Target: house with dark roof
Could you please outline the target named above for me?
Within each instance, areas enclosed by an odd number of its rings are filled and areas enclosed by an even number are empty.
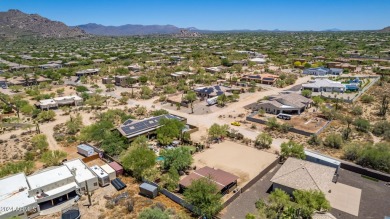
[[[274,96],[270,96],[267,100],[263,100],[258,103],[254,103],[244,107],[253,111],[258,111],[261,109],[268,113],[275,114],[283,113],[292,114],[298,114],[302,113],[305,109],[309,108],[313,102],[312,100],[301,95],[296,93],[285,93]]]
[[[226,194],[233,190],[237,185],[237,181],[239,177],[225,171],[219,169],[215,169],[207,166],[196,170],[189,175],[182,179],[179,183],[180,189],[183,190],[191,185],[192,181],[197,180],[202,178],[206,178],[208,179],[216,185],[221,194]]]
[[[91,69],[81,70],[75,73],[77,77],[88,76],[93,75],[97,75],[99,73],[100,69],[98,68],[94,69]]]
[[[277,188],[282,190],[291,195],[294,190],[317,190],[321,191],[326,194],[331,190],[331,185],[333,182],[336,172],[336,168],[294,158],[288,158],[282,166],[270,180],[273,184],[272,186],[273,190],[277,189]]]
[[[164,118],[169,119],[176,119],[183,122],[184,123],[186,123],[187,119],[183,117],[181,117],[171,114],[165,114],[167,115],[162,115],[141,120],[135,121],[131,119],[126,120],[123,124],[118,127],[117,130],[125,137],[130,140],[142,135],[146,135],[148,136],[155,133],[156,130],[160,127],[161,127],[160,122],[160,120]]]
[[[223,94],[227,95],[231,95],[233,90],[236,90],[232,88],[231,87],[215,85],[216,86],[204,87],[198,87],[194,89],[194,90],[199,97],[204,98],[209,98],[219,96]]]

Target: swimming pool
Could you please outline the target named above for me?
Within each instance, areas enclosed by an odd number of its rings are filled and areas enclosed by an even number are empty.
[[[160,156],[159,155],[156,159],[156,161],[164,161],[164,157]]]

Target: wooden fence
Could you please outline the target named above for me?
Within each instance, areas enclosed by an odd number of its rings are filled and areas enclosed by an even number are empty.
[[[101,158],[99,156],[99,154],[95,154],[93,155],[88,157],[82,158],[82,161],[85,163],[91,162],[92,161],[96,159],[97,159]]]

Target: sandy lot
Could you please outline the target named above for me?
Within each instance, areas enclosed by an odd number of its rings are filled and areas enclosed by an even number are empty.
[[[239,177],[238,181],[238,185],[242,187],[243,186],[277,158],[275,154],[270,153],[229,141],[225,141],[218,144],[213,144],[210,149],[205,150],[204,152],[198,153],[194,155],[194,163],[198,168],[206,166],[221,169],[236,175]]]

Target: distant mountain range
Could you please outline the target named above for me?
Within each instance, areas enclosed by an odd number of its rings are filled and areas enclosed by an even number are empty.
[[[390,33],[390,26],[386,27],[381,30],[379,30],[379,32],[386,33]]]
[[[73,28],[69,27],[63,23],[56,21],[52,21],[39,15],[35,14],[27,14],[22,12],[18,10],[10,10],[6,12],[0,12],[0,37],[10,38],[14,38],[20,36],[28,36],[32,35],[44,37],[65,38],[72,37],[85,37],[89,35],[86,32],[78,28]]]
[[[17,10],[10,10],[6,12],[0,12],[0,37],[13,38],[20,36],[35,36],[60,38],[77,37],[87,37],[91,35],[112,36],[150,35],[155,34],[172,34],[179,37],[195,37],[200,36],[199,33],[223,33],[262,32],[293,32],[295,31],[271,30],[261,30],[263,29],[253,30],[244,29],[240,30],[200,30],[195,27],[182,28],[172,25],[137,25],[129,24],[118,26],[108,26],[92,23],[70,27],[59,21],[53,21],[36,14],[27,14]],[[336,28],[324,30],[322,32],[334,32],[343,31]],[[390,27],[388,27],[378,31],[381,32],[390,32]]]
[[[172,25],[134,25],[130,24],[118,26],[106,26],[98,24],[92,23],[76,26],[81,29],[90,34],[108,36],[117,36],[140,35],[163,34],[175,34],[179,33],[182,28],[177,27]]]

